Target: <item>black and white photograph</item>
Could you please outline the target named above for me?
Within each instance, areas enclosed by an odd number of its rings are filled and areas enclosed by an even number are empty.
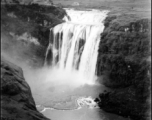
[[[151,120],[151,0],[1,0],[1,96],[1,120]]]

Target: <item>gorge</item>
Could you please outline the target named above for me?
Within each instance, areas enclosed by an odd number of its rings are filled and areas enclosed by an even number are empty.
[[[77,0],[79,4],[73,6],[73,0],[66,0],[60,5],[52,3],[62,2],[62,0],[51,1],[35,1],[26,4],[18,2],[14,4],[2,4],[1,35],[2,53],[1,57],[3,57],[1,64],[2,74],[1,79],[2,99],[2,110],[3,112],[2,119],[18,120],[24,119],[35,120],[47,119],[56,120],[149,120],[151,116],[150,111],[151,98],[150,97],[151,69],[150,43],[151,33],[151,18],[148,17],[149,10],[145,1],[138,1],[130,2],[130,0],[108,1],[97,0],[90,2],[86,0],[82,1]],[[47,2],[51,3],[47,6]]]
[[[37,76],[31,79],[27,77],[29,73],[25,73],[25,76],[29,83],[32,87],[33,95],[38,105],[37,108],[46,116],[53,119],[63,120],[80,119],[89,120],[93,119],[96,120],[100,119],[97,112],[99,109],[93,100],[98,96],[101,85],[98,84],[96,80],[97,79],[96,72],[96,67],[98,52],[98,48],[100,40],[100,35],[104,29],[104,25],[103,22],[107,15],[108,11],[104,10],[103,11],[97,10],[88,10],[86,11],[76,10],[72,9],[65,9],[69,18],[65,17],[63,18],[66,22],[60,24],[50,29],[50,33],[49,44],[47,48],[45,59],[44,68],[41,70],[34,72]],[[37,83],[31,83],[32,79],[37,79],[38,85],[36,86]],[[39,81],[38,79],[43,79],[43,81]],[[43,84],[44,88],[40,88]],[[47,97],[51,95],[51,98]],[[105,118],[104,114],[102,117]],[[88,17],[90,18],[88,22]]]

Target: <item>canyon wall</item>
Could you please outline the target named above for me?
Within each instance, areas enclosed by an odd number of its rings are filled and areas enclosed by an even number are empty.
[[[25,80],[24,77],[23,72],[21,68],[7,61],[3,58],[1,60],[1,119],[4,120],[51,120],[45,117],[40,113],[38,111],[36,108],[35,102],[32,96],[30,87],[29,86]]]
[[[150,118],[150,106],[150,88],[151,78],[150,80],[151,72],[151,57],[150,55],[151,51],[150,46],[151,40],[150,42],[151,37],[150,32],[151,32],[150,23],[150,19],[146,18],[139,18],[134,15],[125,15],[115,16],[117,15],[108,16],[105,21],[105,27],[104,31],[101,35],[101,39],[99,48],[98,53],[99,51],[97,66],[97,72],[98,76],[103,76],[99,81],[100,82],[110,89],[108,92],[103,93],[99,95],[100,102],[99,103],[100,108],[106,111],[124,116],[130,118],[134,120],[145,120]]]

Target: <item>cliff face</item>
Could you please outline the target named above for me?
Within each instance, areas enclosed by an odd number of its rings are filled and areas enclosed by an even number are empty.
[[[15,65],[9,62],[2,58],[1,65],[1,119],[8,120],[49,120],[40,113],[37,111],[34,100],[33,99],[29,85],[28,85],[23,76],[23,72],[22,69]]]
[[[150,55],[150,20],[146,19],[143,19],[135,18],[132,16],[119,16],[117,19],[117,16],[109,16],[105,21],[105,29],[101,36],[101,40],[99,48],[98,62],[97,66],[98,70],[97,69],[98,75],[100,75],[107,74],[111,72],[110,77],[114,80],[119,80],[124,78],[128,81],[130,79],[131,81],[135,75],[136,70],[140,67],[136,64],[143,64],[141,63],[145,61],[147,64],[147,59],[148,59]],[[130,78],[126,78],[125,74],[129,74],[131,78]],[[119,76],[116,76],[118,72]],[[116,78],[118,77],[123,77],[121,78]]]
[[[124,15],[120,16],[109,16],[105,21],[105,29],[101,36],[101,40],[99,50],[98,60],[97,67],[98,76],[102,75],[104,79],[99,81],[109,88],[110,91],[103,93],[99,95],[100,100],[99,104],[100,108],[106,111],[121,115],[127,117],[129,117],[134,120],[144,120],[149,117],[147,111],[149,112],[150,87],[150,57],[150,20],[145,18],[141,19],[136,17],[132,15]]]

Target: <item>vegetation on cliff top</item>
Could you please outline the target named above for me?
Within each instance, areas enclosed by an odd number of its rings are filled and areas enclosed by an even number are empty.
[[[144,18],[142,19],[136,18],[130,15],[124,15],[120,16],[110,16],[106,18],[105,23],[105,29],[101,36],[97,66],[97,71],[99,76],[102,75],[104,79],[99,81],[112,90],[105,93],[100,94],[99,97],[100,98],[99,105],[103,110],[121,115],[127,117],[129,117],[134,120],[145,120],[149,116],[145,113],[149,110],[149,101],[150,89],[150,60],[149,62],[150,54],[150,20]]]
[[[12,4],[7,4],[5,5],[1,5],[1,24],[2,24],[1,28],[2,32],[13,32],[17,35],[21,35],[26,32],[30,33],[32,36],[38,38],[38,39],[41,44],[42,45],[46,46],[48,45],[48,41],[49,33],[48,35],[49,28],[50,28],[58,24],[64,22],[60,19],[63,18],[66,13],[65,12],[63,9],[53,6],[47,6],[35,4],[26,5],[16,4],[10,5]]]
[[[60,18],[63,18],[66,13],[65,12],[62,8],[57,7],[53,6],[49,6],[34,4],[27,4],[29,5],[21,4],[2,4],[1,7],[1,22],[2,48],[3,52],[5,52],[9,53],[12,57],[16,57],[14,54],[16,50],[17,54],[21,55],[20,58],[23,58],[24,62],[26,59],[24,58],[28,58],[28,60],[33,61],[33,63],[38,65],[39,66],[43,65],[44,64],[45,54],[49,41],[50,28],[53,27],[58,24],[62,23],[64,21]],[[34,41],[32,44],[29,40],[36,40],[39,45],[34,44]],[[26,41],[23,39],[27,39]],[[20,40],[17,39],[20,38]]]

